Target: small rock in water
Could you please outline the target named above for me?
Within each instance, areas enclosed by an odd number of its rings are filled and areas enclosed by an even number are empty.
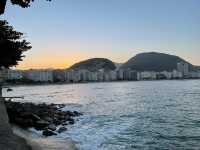
[[[65,126],[70,124],[66,122],[61,125]]]
[[[58,106],[60,109],[65,107],[67,105],[63,104],[58,104]]]
[[[65,127],[60,127],[57,132],[60,133],[67,131],[67,128]]]
[[[10,92],[14,90],[10,88],[9,88],[8,87],[7,92]]]
[[[83,114],[81,113],[80,113],[77,111],[73,111],[74,116],[79,116]]]
[[[49,125],[49,122],[42,120],[38,121],[35,123],[36,130],[37,129],[38,130],[42,130],[43,129]]]
[[[75,123],[74,120],[72,120],[68,122],[70,123],[68,124],[74,124]]]
[[[45,136],[49,136],[58,135],[56,133],[48,129],[44,130],[42,134]]]
[[[52,130],[53,131],[57,130],[56,129],[56,126],[54,124],[50,124],[48,127],[48,129]]]
[[[70,118],[66,121],[70,124],[74,124],[75,122],[73,118]]]

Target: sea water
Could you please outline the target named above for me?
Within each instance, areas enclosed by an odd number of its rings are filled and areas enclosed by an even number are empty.
[[[4,91],[4,96],[24,96],[24,99],[18,101],[41,103],[55,103],[68,104],[63,110],[76,110],[81,112],[85,115],[78,117],[75,124],[67,127],[69,130],[52,138],[61,139],[70,138],[77,142],[77,147],[81,150],[164,150],[179,150],[187,149],[196,150],[200,149],[200,80],[174,80],[172,81],[149,81],[127,82],[94,83],[80,84],[47,85],[31,86],[14,86],[12,92],[8,92]],[[37,134],[40,136],[41,132]]]

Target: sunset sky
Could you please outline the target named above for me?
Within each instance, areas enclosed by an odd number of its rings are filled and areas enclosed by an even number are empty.
[[[27,40],[30,41],[33,48],[27,52],[24,60],[17,68],[23,69],[32,68],[66,68],[78,61],[94,57],[103,57],[108,58],[115,62],[124,62],[137,53],[153,51],[168,53],[177,55],[184,58],[192,63],[200,66],[200,0],[52,0],[52,2],[47,2],[44,0],[36,0],[29,9],[23,9],[17,6],[13,6],[8,3],[5,14],[1,18],[8,20],[10,24],[14,26],[16,30],[23,32]]]

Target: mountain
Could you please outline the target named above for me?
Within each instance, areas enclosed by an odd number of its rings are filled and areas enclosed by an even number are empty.
[[[85,69],[91,71],[97,71],[103,69],[108,71],[113,70],[117,69],[116,68],[115,64],[110,60],[105,58],[93,58],[91,59],[85,60],[75,64],[70,67],[70,69],[78,70]]]
[[[161,53],[154,52],[151,52],[147,53],[142,53],[138,54],[134,57],[130,59],[124,64],[119,68],[122,69],[129,69],[139,71],[154,71],[158,72],[163,71],[172,71],[175,69],[177,69],[177,63],[182,62],[188,63],[189,65],[190,70],[193,70],[194,68],[194,66],[185,60],[177,56]]]

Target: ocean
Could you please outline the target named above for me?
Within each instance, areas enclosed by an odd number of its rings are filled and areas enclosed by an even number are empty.
[[[200,149],[200,80],[172,80],[170,81],[165,80],[161,81],[149,81],[127,82],[88,83],[84,84],[41,85],[27,86],[12,86],[13,91],[11,93],[4,90],[3,95],[6,96],[24,96],[24,99],[15,99],[18,101],[40,103],[47,103],[68,104],[63,110],[76,110],[82,112],[83,116],[79,117],[74,125],[68,126],[67,125],[68,131],[51,138],[60,139],[71,138],[80,150],[180,150],[196,150]],[[40,137],[41,133],[34,130],[35,129],[30,129],[34,137]]]

